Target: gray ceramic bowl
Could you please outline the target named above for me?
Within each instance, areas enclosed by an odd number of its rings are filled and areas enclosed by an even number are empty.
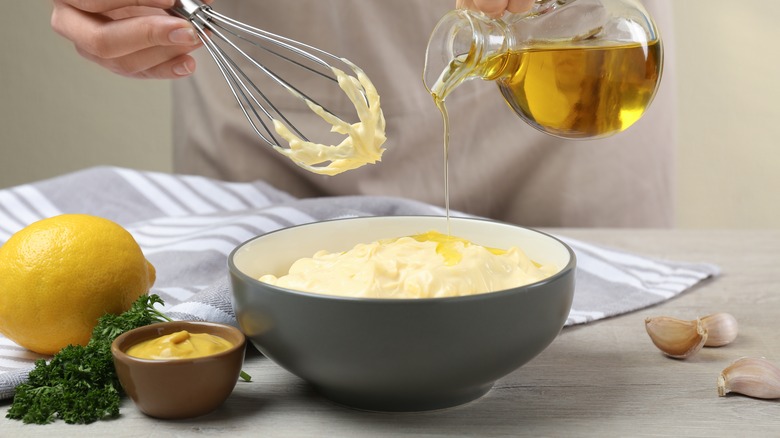
[[[446,233],[446,220],[441,217],[409,217],[379,217],[344,219],[314,223],[276,231],[245,242],[230,253],[229,262],[235,309],[241,329],[261,352],[284,368],[309,382],[323,395],[338,403],[361,409],[383,411],[417,411],[450,407],[474,400],[488,392],[496,380],[510,373],[542,352],[556,337],[565,323],[573,299],[575,258],[569,247],[551,236],[526,228],[486,220],[451,218],[451,233],[482,245],[502,248],[518,246],[537,262],[557,264],[562,271],[540,282],[499,292],[462,297],[422,299],[381,299],[349,298],[294,291],[256,281],[263,274],[283,275],[295,259],[312,256],[317,250],[340,251],[350,249],[356,244],[436,230]]]

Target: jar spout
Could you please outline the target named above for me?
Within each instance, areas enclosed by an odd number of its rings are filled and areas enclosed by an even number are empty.
[[[443,100],[450,91],[463,81],[478,76],[476,69],[480,62],[490,55],[507,51],[507,27],[503,21],[491,19],[481,13],[460,9],[451,11],[440,20],[432,32],[426,51],[423,81],[429,92]]]

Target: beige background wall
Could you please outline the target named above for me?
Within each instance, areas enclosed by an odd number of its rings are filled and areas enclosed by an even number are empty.
[[[52,31],[49,25],[51,2],[47,0],[0,0],[3,12],[0,16],[0,109],[0,187],[36,180],[96,165],[107,164],[164,171],[171,170],[170,100],[168,83],[161,81],[140,81],[113,75],[79,57],[70,43]]]
[[[680,107],[678,170],[678,227],[691,228],[780,228],[780,50],[775,46],[780,40],[780,29],[771,20],[780,15],[780,3],[755,0],[673,0],[676,17],[677,57],[667,61],[678,63]],[[0,19],[0,127],[0,188],[45,178],[103,163],[165,172],[171,170],[169,86],[166,82],[130,80],[112,75],[78,57],[68,43],[49,30],[49,2],[44,0],[0,0],[3,10]]]

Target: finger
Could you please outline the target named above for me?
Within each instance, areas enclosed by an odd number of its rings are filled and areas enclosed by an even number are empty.
[[[58,0],[78,10],[95,13],[102,13],[126,7],[139,6],[144,6],[165,9],[171,8],[174,4],[176,0]]]
[[[146,70],[139,73],[140,77],[145,78],[170,79],[175,79],[185,77],[194,73],[196,66],[196,62],[190,55],[184,55],[179,57],[175,58]]]
[[[534,4],[534,0],[457,0],[456,5],[457,8],[465,8],[480,11],[493,18],[499,18],[507,11],[513,13],[520,13],[529,11]]]
[[[96,57],[89,53],[76,49],[83,57],[98,64],[112,72],[124,76],[138,78],[173,79],[188,76],[195,71],[195,60],[190,56],[186,55],[186,48],[174,47],[155,47],[114,59],[105,59]]]
[[[495,18],[501,17],[506,10],[508,2],[508,0],[458,0],[456,4],[457,7],[480,11],[489,16]]]
[[[81,50],[100,58],[109,59],[123,56],[156,46],[179,46],[192,47],[197,46],[200,41],[189,23],[185,20],[165,15],[155,15],[129,18],[121,20],[111,20],[101,15],[85,13],[65,5],[54,12],[52,16],[52,27],[56,32],[70,40]]]

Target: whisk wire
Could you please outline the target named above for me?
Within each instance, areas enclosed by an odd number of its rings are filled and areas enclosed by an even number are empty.
[[[210,52],[213,58],[216,53],[220,59],[216,61],[230,71],[231,75],[225,75],[226,71],[221,68],[222,73],[232,90],[231,82],[238,86],[237,91],[241,94],[243,102],[247,103],[251,111],[270,137],[275,141],[271,144],[280,145],[272,131],[251,103],[254,102],[268,119],[280,119],[304,140],[308,141],[305,135],[293,124],[288,119],[259,88],[239,66],[226,54],[225,50],[208,38],[210,47],[215,50]],[[315,101],[275,73],[248,55],[219,31],[221,29],[237,37],[241,37],[221,26],[217,22],[209,20],[202,23],[206,27],[240,54],[247,60],[289,91],[307,100]],[[268,139],[260,133],[246,109],[234,92],[235,96],[245,115],[261,137],[265,140]],[[263,104],[259,102],[252,90],[258,94],[268,107],[272,109],[274,114],[270,113]]]
[[[305,58],[322,66],[329,70],[331,66],[325,61],[310,53],[313,51],[334,59],[341,61],[341,59],[335,55],[317,48],[286,37],[253,27],[213,10],[207,11],[211,17],[219,22],[254,36],[267,42],[289,50],[300,56]],[[289,57],[249,40],[237,33],[232,33],[233,35],[274,54],[286,60],[302,67],[331,80],[336,81],[334,77],[330,76],[296,61]],[[307,50],[303,50],[300,47]]]
[[[293,85],[252,56],[235,42],[231,38],[271,54],[283,60],[334,82],[338,83],[332,66],[322,58],[331,59],[352,68],[351,64],[339,57],[323,50],[280,35],[250,26],[220,13],[198,0],[177,0],[176,5],[168,11],[189,20],[195,28],[199,38],[216,64],[244,115],[253,129],[262,140],[274,146],[282,147],[275,134],[274,120],[282,123],[304,141],[309,141],[305,135],[278,109],[270,99],[230,55],[235,54],[246,60],[274,82],[310,106],[313,104],[323,109],[328,116],[326,120],[341,120],[333,112],[324,107],[297,87]],[[367,101],[365,90],[358,90]]]
[[[225,59],[231,67],[231,71],[239,74],[264,101],[284,123],[288,125],[295,133],[305,141],[309,141],[303,133],[297,129],[295,125],[286,117],[284,113],[277,108],[274,104],[244,72],[231,58],[227,57]],[[255,97],[255,96],[240,78],[235,79],[242,85],[240,89],[247,90],[246,94],[250,97],[252,101],[260,107],[262,112],[269,118],[273,118],[270,113]],[[270,131],[267,126],[259,116],[256,110],[250,105],[254,114],[265,128]],[[250,99],[244,96],[246,102],[250,103]]]
[[[209,21],[207,25],[215,34],[229,45],[245,59],[258,68],[280,85],[303,100],[314,103],[330,114],[336,114],[320,104],[308,95],[256,60],[216,29],[218,28],[247,43],[279,57],[298,66],[332,81],[338,83],[336,78],[323,73],[269,48],[249,39],[225,26],[219,21]],[[272,39],[255,31],[264,32],[282,38],[274,34],[259,30],[212,11],[209,12],[220,19],[225,18],[238,25],[227,23],[232,26],[246,32],[299,54],[325,67],[330,68],[330,66],[322,60],[294,47]],[[293,127],[296,132],[300,133]]]
[[[207,50],[215,62],[219,70],[226,82],[240,108],[253,129],[262,140],[272,145],[280,145],[272,131],[251,103],[250,96],[252,96],[252,100],[256,100],[249,90],[244,91],[247,87],[240,79],[236,73],[236,69],[230,65],[229,59],[221,48],[217,45],[209,38],[204,36],[203,28],[199,22],[191,20],[193,24],[199,32],[198,35]],[[255,102],[267,118],[272,119],[273,117],[261,103]],[[263,93],[258,91],[263,99],[276,111],[272,103],[267,99]],[[256,124],[255,120],[261,125],[266,134],[264,134]]]

